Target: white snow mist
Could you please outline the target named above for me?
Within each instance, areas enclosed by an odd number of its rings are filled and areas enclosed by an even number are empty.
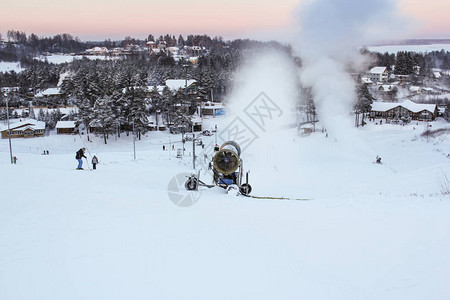
[[[320,122],[325,126],[332,136],[342,140],[348,138],[353,126],[353,120],[350,114],[355,100],[354,82],[347,70],[350,67],[357,70],[364,66],[364,62],[357,49],[369,41],[379,37],[388,24],[392,24],[394,8],[393,2],[389,0],[374,0],[370,1],[352,0],[316,0],[314,1],[303,1],[299,6],[295,16],[299,21],[300,33],[295,37],[294,46],[302,59],[303,65],[300,72],[300,79],[303,86],[311,89],[316,104]]]
[[[243,114],[244,109],[250,105],[260,93],[263,93],[281,109],[282,113],[282,118],[275,118],[266,121],[271,124],[264,129],[265,135],[272,130],[277,130],[282,127],[291,123],[295,123],[295,117],[293,108],[298,97],[298,78],[296,69],[291,58],[280,50],[272,49],[257,50],[246,59],[244,64],[234,76],[233,90],[227,101],[229,112],[229,121]],[[249,126],[254,126],[250,121]]]

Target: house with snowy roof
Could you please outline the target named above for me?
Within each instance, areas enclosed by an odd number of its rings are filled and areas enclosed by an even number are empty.
[[[387,81],[389,76],[389,73],[386,67],[374,67],[369,71],[367,75],[371,81],[372,80],[374,82],[380,82]]]
[[[192,128],[194,132],[199,132],[203,131],[202,126],[203,125],[203,121],[201,117],[197,114],[195,114],[191,116]]]
[[[152,49],[157,47],[157,46],[156,42],[152,41],[148,41],[146,44],[149,49]]]
[[[423,87],[422,89],[422,93],[424,93],[430,95],[436,95],[441,93],[430,87]]]
[[[59,88],[50,88],[37,92],[34,96],[37,98],[59,98],[63,97],[64,94],[61,92]]]
[[[187,86],[187,94],[192,93],[196,91],[197,81],[193,79],[190,79],[186,81],[185,79],[167,79],[165,83],[168,88],[173,92],[175,92],[182,88],[183,92]]]
[[[77,125],[76,127],[75,121],[58,121],[56,125],[57,134],[75,134]]]
[[[207,101],[201,105],[201,109],[202,115],[207,116],[212,116],[225,115],[225,107],[222,103]]]
[[[397,89],[397,87],[393,85],[381,85],[378,87],[378,91],[381,92],[389,92],[396,91]]]
[[[365,84],[369,85],[373,83],[371,79],[368,77],[361,77],[361,82]]]
[[[9,132],[8,130],[8,126],[3,126],[0,130],[2,139],[5,139],[9,137],[14,138],[26,138],[44,136],[45,132],[46,124],[43,122],[31,119],[27,119],[9,125]]]
[[[104,55],[108,54],[109,50],[105,47],[93,47],[95,48],[88,49],[85,51],[92,55]]]
[[[426,121],[430,121],[435,119],[438,115],[438,110],[436,104],[420,104],[409,100],[406,100],[402,102],[372,102],[372,108],[370,114],[370,118],[380,118],[389,120],[405,118],[410,118],[413,120]]]
[[[421,94],[422,92],[422,88],[418,86],[411,86],[409,89],[410,92],[414,94]]]

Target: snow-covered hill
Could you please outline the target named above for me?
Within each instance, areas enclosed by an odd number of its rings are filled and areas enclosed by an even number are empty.
[[[400,51],[409,51],[419,53],[425,53],[435,51],[439,51],[443,50],[446,51],[450,51],[450,44],[430,44],[426,45],[389,45],[371,46],[367,47],[369,51],[374,52],[384,53],[387,52],[390,54],[395,54]]]
[[[0,289],[2,299],[209,299],[449,299],[448,279],[450,275],[450,197],[442,194],[443,174],[450,178],[450,136],[445,134],[426,139],[421,136],[425,123],[412,123],[405,126],[369,124],[350,137],[337,138],[320,131],[309,136],[299,137],[293,129],[278,131],[276,135],[262,135],[244,151],[245,170],[251,169],[250,178],[254,195],[312,199],[307,201],[254,199],[226,194],[219,187],[195,193],[198,203],[189,207],[180,207],[171,202],[168,193],[168,183],[178,174],[191,171],[191,145],[186,145],[185,157],[177,160],[175,151],[163,151],[161,146],[181,148],[181,137],[153,131],[136,144],[136,159],[133,159],[132,137],[111,138],[106,146],[99,137],[88,143],[85,137],[52,135],[42,138],[12,140],[13,150],[18,159],[17,165],[9,165],[9,140],[0,140],[0,158],[2,190],[0,198]],[[96,171],[76,171],[75,151],[84,146],[101,161]],[[450,128],[444,121],[432,122],[432,129]],[[372,164],[377,154],[382,157],[383,165]],[[215,143],[213,137],[202,137],[204,144]],[[209,127],[219,120],[219,130],[223,127],[220,119],[210,119]],[[202,170],[202,180],[211,181],[206,171]],[[51,155],[40,155],[48,149]]]

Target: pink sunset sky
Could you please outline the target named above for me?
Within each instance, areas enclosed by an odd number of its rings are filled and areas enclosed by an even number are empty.
[[[49,36],[61,33],[69,33],[83,40],[121,39],[127,36],[145,39],[150,33],[156,35],[169,33],[174,35],[191,33],[196,34],[208,34],[214,36],[222,36],[227,39],[238,38],[274,38],[286,31],[293,22],[293,12],[300,2],[309,0],[194,0],[187,1],[177,0],[79,0],[75,1],[63,0],[1,0],[0,31],[6,38],[6,31],[10,29],[24,31],[28,34],[34,33],[40,36]],[[397,0],[398,11],[411,23],[411,28],[403,38],[450,38],[450,0]]]

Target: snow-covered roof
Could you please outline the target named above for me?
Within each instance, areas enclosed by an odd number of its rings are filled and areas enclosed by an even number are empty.
[[[363,83],[370,84],[372,83],[372,79],[371,81],[370,79],[366,77],[362,77],[361,80]]]
[[[441,78],[441,76],[440,72],[435,72],[433,73],[434,77],[438,79],[439,78]]]
[[[90,52],[108,52],[108,49],[105,47],[95,47],[91,49],[88,49],[85,51]]]
[[[57,130],[58,129],[67,128],[74,128],[76,127],[75,122],[76,121],[58,121],[56,125]]]
[[[43,91],[39,91],[41,92],[36,93],[35,97],[53,96],[60,95],[62,94],[59,88],[49,88]]]
[[[169,79],[167,80],[166,81],[166,86],[170,89],[174,91],[175,91],[181,88],[185,88],[186,84],[186,80],[184,79]],[[193,84],[197,82],[196,80],[190,79],[188,80],[187,81],[187,85],[188,87]]]
[[[43,91],[42,92],[43,95],[45,96],[56,95],[60,95],[61,93],[59,88],[49,88]]]
[[[396,88],[392,85],[382,85],[377,89],[382,90],[385,92],[393,91]]]
[[[434,92],[436,91],[432,88],[428,87],[423,87],[422,90],[429,92]]]
[[[370,73],[375,74],[381,74],[385,72],[387,68],[385,67],[375,67],[371,69],[370,72]]]
[[[416,86],[412,86],[408,89],[412,92],[420,92],[421,91],[421,87]]]
[[[434,112],[436,108],[436,104],[421,104],[415,103],[409,100],[406,100],[402,102],[373,102],[372,107],[372,111],[374,111],[385,112],[390,110],[399,106],[401,106],[414,113],[418,113],[418,112],[426,110],[432,113],[434,113]]]
[[[27,129],[25,128],[30,128],[34,130],[38,130],[40,129],[45,130],[45,122],[38,121],[33,119],[24,119],[24,120],[10,124],[10,129],[13,130],[22,127],[24,127],[23,130]],[[7,125],[0,127],[0,131],[3,131],[8,129],[8,127]]]

